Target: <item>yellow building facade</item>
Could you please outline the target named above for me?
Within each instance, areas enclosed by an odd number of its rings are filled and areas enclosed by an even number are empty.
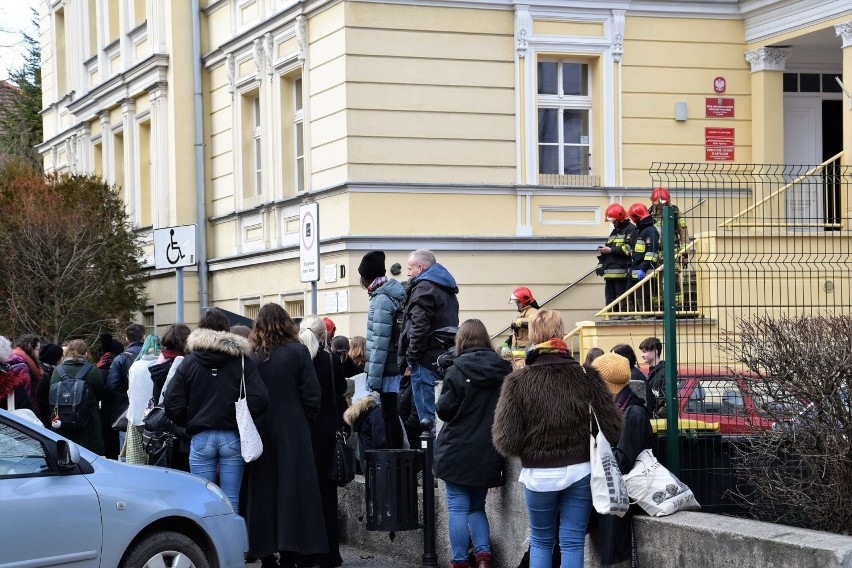
[[[364,334],[368,297],[358,284],[357,266],[364,253],[380,248],[404,269],[408,252],[429,247],[460,283],[461,318],[480,317],[494,334],[510,320],[509,294],[516,285],[527,285],[541,302],[580,281],[549,305],[562,311],[568,325],[591,318],[603,304],[602,280],[584,277],[596,263],[596,248],[610,231],[603,211],[611,203],[649,202],[649,169],[654,162],[818,163],[842,151],[844,163],[852,163],[852,110],[840,82],[852,92],[852,6],[846,0],[591,1],[423,0],[41,0],[45,141],[40,147],[48,171],[97,173],[121,188],[130,217],[144,237],[152,275],[145,324],[159,330],[176,320],[175,273],[153,268],[153,229],[197,223],[200,266],[186,272],[186,321],[196,322],[200,305],[214,305],[252,318],[262,303],[281,302],[294,316],[311,312],[311,285],[299,281],[299,207],[318,202],[321,269],[317,298],[318,314],[333,318],[344,335]]]

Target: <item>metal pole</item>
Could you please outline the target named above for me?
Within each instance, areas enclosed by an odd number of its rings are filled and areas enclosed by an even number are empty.
[[[675,265],[674,234],[675,228],[673,211],[671,206],[664,206],[662,214],[663,284],[663,292],[662,296],[663,306],[665,354],[667,439],[666,450],[667,460],[666,467],[676,475],[680,475],[679,436],[678,419],[677,366],[677,351],[675,297],[676,272]]]
[[[434,436],[432,432],[433,422],[427,418],[420,421],[421,431],[421,447],[424,453],[423,486],[423,531],[424,541],[421,568],[438,568],[435,539],[435,495],[434,478],[432,470],[433,456],[433,446]]]
[[[317,282],[312,280],[311,285],[311,304],[312,310],[311,315],[318,315],[317,290]]]
[[[198,283],[199,309],[208,306],[208,275],[206,222],[206,203],[204,159],[202,80],[202,75],[200,19],[200,11],[199,0],[193,0],[190,4],[192,29],[192,54],[193,76],[194,106],[195,189],[196,193],[196,213],[197,217],[196,252],[198,263]]]
[[[176,323],[180,324],[184,322],[184,282],[183,267],[178,267],[176,270]]]

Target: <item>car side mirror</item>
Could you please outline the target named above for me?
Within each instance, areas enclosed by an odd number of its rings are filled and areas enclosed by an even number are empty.
[[[64,471],[68,471],[75,468],[79,462],[80,458],[79,448],[73,443],[66,440],[59,440],[57,443],[57,460],[60,470]]]

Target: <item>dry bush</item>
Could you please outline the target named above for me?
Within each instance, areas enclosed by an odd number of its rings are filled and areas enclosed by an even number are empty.
[[[733,455],[734,470],[743,485],[734,498],[758,519],[844,534],[852,534],[852,409],[849,404],[852,393],[852,315],[808,317],[762,317],[740,322],[739,335],[728,337],[725,350],[751,372],[742,374],[761,394],[761,411],[777,422],[773,430],[757,431]]]

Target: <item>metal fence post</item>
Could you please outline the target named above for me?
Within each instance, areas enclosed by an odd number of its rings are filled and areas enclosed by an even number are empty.
[[[435,483],[432,469],[433,459],[433,446],[434,436],[432,432],[432,420],[425,418],[420,423],[422,433],[420,437],[422,450],[424,455],[423,466],[423,533],[424,541],[421,568],[438,568],[435,539]]]
[[[673,210],[671,206],[664,206],[662,214],[662,223],[663,289],[662,293],[665,353],[667,442],[666,447],[667,461],[666,465],[670,471],[679,476],[680,471],[677,376],[677,346],[675,292],[676,278],[674,239],[675,227]]]

